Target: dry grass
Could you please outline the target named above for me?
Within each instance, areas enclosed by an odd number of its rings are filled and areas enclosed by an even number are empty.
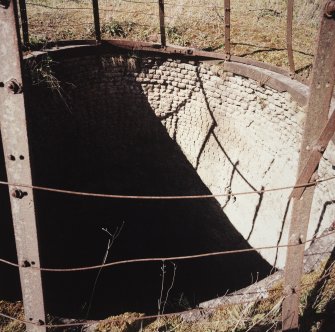
[[[274,331],[280,327],[280,314],[282,299],[282,284],[280,281],[270,292],[271,296],[265,300],[259,301],[258,303],[238,304],[215,309],[212,313],[192,322],[187,322],[178,317],[161,318],[144,324],[138,319],[144,314],[134,313],[124,313],[123,315],[110,317],[96,326],[95,331],[100,332],[203,332],[221,332]],[[334,264],[327,268],[322,264],[317,270],[303,276],[302,281],[302,290],[300,308],[300,312],[302,319],[303,330],[308,331],[319,332],[323,331],[323,322],[327,313],[327,307],[335,301],[335,268]],[[23,318],[22,302],[10,303],[0,300],[0,312],[21,319]],[[25,330],[24,325],[19,323],[2,318],[0,318],[0,332],[22,332]]]
[[[11,303],[4,301],[0,301],[0,312],[3,314],[20,319],[24,319],[22,303],[21,302]],[[24,325],[19,322],[15,321],[11,321],[2,317],[0,317],[0,331],[3,332],[19,332],[24,331]]]
[[[232,28],[232,54],[246,56],[286,68],[288,64],[286,53],[286,1],[280,0],[232,0],[231,24]],[[172,44],[222,52],[224,44],[224,17],[223,0],[212,0],[204,3],[200,0],[166,0],[166,21],[168,42]],[[94,39],[93,18],[90,0],[29,0],[27,5],[30,25],[31,39],[33,43],[47,40]],[[157,0],[100,0],[100,15],[103,38],[124,38],[135,40],[158,42],[160,38],[159,31]],[[312,62],[319,15],[319,0],[300,0],[296,5],[294,16],[294,42],[295,58],[298,70],[310,66]],[[59,9],[47,8],[48,6],[63,8]]]
[[[96,329],[97,332],[104,332],[108,331],[121,332],[139,331],[144,332],[211,332],[274,331],[280,327],[281,313],[281,304],[283,299],[282,290],[282,284],[280,281],[270,292],[271,296],[267,299],[254,303],[235,305],[219,308],[212,312],[209,316],[205,315],[203,319],[198,319],[192,322],[187,322],[179,317],[160,318],[146,326],[141,326],[138,322],[134,325],[137,314],[126,314],[126,319],[129,324],[118,324],[114,321],[121,316],[113,317],[101,324]],[[308,331],[322,331],[322,321],[327,309],[327,305],[331,302],[335,300],[335,267],[325,268],[325,264],[321,264],[320,268],[302,277],[302,290],[300,308],[300,313],[305,321],[302,326],[308,327]]]

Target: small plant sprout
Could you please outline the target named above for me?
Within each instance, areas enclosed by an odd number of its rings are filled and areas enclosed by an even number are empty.
[[[166,266],[164,261],[163,261],[161,269],[162,272],[161,277],[161,284],[160,297],[158,300],[158,315],[160,315],[164,314],[166,304],[168,300],[169,294],[173,287],[175,279],[176,271],[177,267],[175,263],[171,262],[171,264],[173,267],[173,273],[171,282],[164,299],[164,292],[166,273]]]
[[[60,98],[64,103],[67,109],[71,111],[70,107],[67,102],[66,98],[67,98],[65,91],[62,86],[62,82],[55,76],[53,69],[54,61],[50,56],[47,56],[40,61],[35,61],[30,62],[30,69],[31,75],[32,85],[45,87],[57,93]],[[66,84],[74,87],[73,83],[63,82]]]
[[[119,236],[124,226],[125,221],[123,221],[120,227],[116,227],[115,233],[111,233],[107,228],[102,228],[102,232],[103,230],[108,236],[108,240],[106,249],[101,265],[105,265],[109,255],[111,247],[112,247],[115,241]],[[96,289],[98,281],[102,271],[103,267],[101,266],[98,271],[95,279],[93,285],[86,313],[86,318],[89,315],[92,305]]]

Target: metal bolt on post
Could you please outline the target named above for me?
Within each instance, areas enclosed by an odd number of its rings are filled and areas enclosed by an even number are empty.
[[[2,141],[5,158],[7,176],[9,183],[21,183],[27,185],[32,184],[28,143],[24,93],[22,78],[22,58],[18,17],[18,10],[16,0],[6,1],[1,0],[0,6],[0,121]],[[9,185],[9,193],[17,254],[19,265],[19,270],[27,332],[45,332],[45,316],[41,272],[33,267],[39,267],[40,263],[33,193],[32,189]]]
[[[333,112],[328,120],[331,97],[332,98],[335,80],[335,21],[334,17],[335,9],[335,0],[325,2],[325,10],[322,15],[318,38],[317,48],[313,68],[309,98],[307,106],[305,124],[300,153],[297,186],[302,183],[306,183],[311,182],[313,177],[317,176],[316,171],[320,160],[325,149],[335,130],[335,112]],[[301,279],[303,271],[303,262],[305,246],[304,242],[298,240],[306,238],[315,186],[310,186],[305,188],[298,188],[294,190],[291,195],[291,199],[293,204],[292,211],[292,218],[289,233],[289,244],[296,245],[289,247],[287,251],[284,280],[284,288],[292,291],[287,293],[283,302],[282,313],[282,331],[299,331],[299,307]]]

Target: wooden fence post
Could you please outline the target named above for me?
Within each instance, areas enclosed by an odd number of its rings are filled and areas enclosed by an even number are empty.
[[[26,5],[26,0],[19,0],[20,13],[22,29],[23,43],[23,45],[27,48],[31,47],[30,46],[29,35],[28,21]]]
[[[101,33],[100,22],[99,9],[99,5],[98,0],[92,0],[93,8],[94,23],[96,40],[98,43],[101,42]]]
[[[24,86],[22,82],[22,56],[20,48],[20,33],[16,0],[9,0],[0,4],[0,121],[2,141],[6,166],[8,182],[28,185],[32,183],[26,121],[24,96],[23,92]],[[40,265],[38,242],[33,193],[32,189],[22,188],[18,185],[9,185],[9,191],[13,222],[19,269],[25,316],[25,320],[34,324],[26,323],[26,331],[42,332],[46,330],[44,326],[45,320],[44,303],[42,285],[41,272],[37,269]]]
[[[160,26],[161,46],[165,47],[166,45],[166,38],[165,21],[165,13],[164,4],[164,0],[158,0],[159,8],[159,14]]]
[[[231,40],[230,36],[231,18],[230,20],[231,9],[230,0],[224,0],[224,8],[225,12],[224,16],[225,30],[225,39],[224,50],[226,58],[226,60],[230,60],[231,53],[231,49],[230,40]]]
[[[294,4],[294,0],[288,0],[287,7],[287,35],[286,33],[287,49],[288,59],[291,75],[295,75],[295,67],[293,49],[293,16]]]
[[[310,181],[311,176],[316,169],[323,152],[326,146],[318,146],[318,141],[324,141],[325,132],[328,128],[335,127],[328,120],[329,109],[334,87],[335,77],[335,21],[334,17],[335,7],[335,1],[332,0],[326,3],[332,3],[334,11],[326,14],[325,10],[323,11],[321,21],[316,52],[313,69],[311,85],[304,130],[301,147],[298,175],[300,174],[298,179],[306,178],[305,174],[308,174],[307,181]],[[305,188],[302,196],[300,190],[295,190],[291,195],[293,202],[292,218],[289,233],[289,244],[298,246],[289,247],[287,252],[284,282],[284,298],[282,310],[282,331],[298,331],[299,325],[299,304],[301,291],[300,288],[303,269],[303,259],[308,226],[314,191],[314,186]],[[330,121],[334,121],[334,116],[332,116]],[[298,180],[298,184],[303,183]]]

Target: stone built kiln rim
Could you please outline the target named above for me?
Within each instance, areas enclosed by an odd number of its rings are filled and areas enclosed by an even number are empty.
[[[119,55],[124,60],[118,61],[116,55],[111,66],[108,59],[114,57],[110,50],[93,45],[78,46],[74,45],[50,50],[50,56],[61,60],[86,55],[100,55],[103,69],[107,72],[114,67],[121,67],[130,74],[141,88],[155,114],[165,127],[171,138],[176,141],[189,161],[198,171],[202,179],[212,193],[236,192],[295,184],[299,148],[304,118],[304,107],[307,101],[308,87],[276,71],[270,71],[270,66],[264,65],[266,69],[235,62],[227,62],[217,65],[215,61],[195,62],[179,55],[169,59],[165,54],[158,55],[138,52],[132,56],[126,53]],[[236,198],[236,203],[228,202],[225,211],[234,225],[254,247],[266,245],[286,243],[287,229],[290,214],[285,212],[289,191],[282,193],[266,193],[260,198],[253,200],[258,195]],[[332,204],[328,204],[326,212],[322,203],[330,201],[333,196],[330,184],[326,183],[317,187],[313,207],[309,235],[319,234],[330,225],[331,219],[335,217],[335,210]],[[235,159],[228,155],[221,159],[227,159],[230,166],[222,167],[220,156],[212,158],[200,139],[191,136],[207,121],[202,138],[207,137],[212,129],[215,141],[221,130],[226,131],[224,143],[234,150]],[[331,166],[335,163],[330,157],[335,144],[331,142],[320,165],[320,176],[331,176],[335,173]],[[282,268],[284,263],[285,249],[281,249],[279,253],[269,252],[261,253],[270,263]],[[184,125],[184,131],[189,129],[188,140],[183,140],[182,135],[174,126],[176,122],[186,123],[194,121],[191,128]],[[231,186],[229,176],[219,181],[210,178],[227,172],[237,174],[242,180],[234,179]],[[264,235],[253,235],[252,227],[264,232],[271,218],[271,232]],[[226,144],[234,136],[226,133],[236,132],[237,140],[233,140],[234,144]],[[124,82],[132,89],[131,81],[126,74]],[[251,156],[247,157],[248,146],[252,146],[253,160]],[[220,143],[216,141],[214,151],[220,151]],[[73,66],[80,65],[80,61],[73,60]],[[212,169],[205,169],[206,163],[212,165]],[[209,160],[196,153],[201,151]],[[157,64],[146,66],[146,61]],[[233,163],[239,163],[234,171]],[[261,205],[257,208],[259,201],[264,199]],[[150,57],[141,60],[142,55]],[[238,213],[241,204],[243,212]],[[244,167],[248,176],[244,176]],[[327,214],[321,216],[320,211]],[[199,162],[202,157],[203,165]],[[243,142],[237,142],[242,138]]]

